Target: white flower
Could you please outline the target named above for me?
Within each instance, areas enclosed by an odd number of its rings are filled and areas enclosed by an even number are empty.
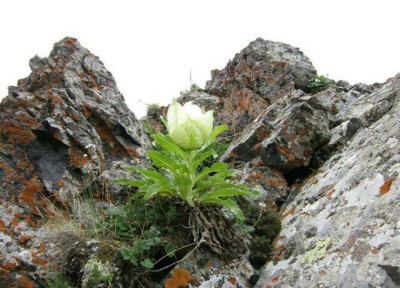
[[[181,147],[187,149],[196,149],[201,147],[210,137],[213,127],[213,111],[205,111],[196,105],[189,102],[182,106],[175,101],[173,101],[168,111],[167,118],[167,127],[169,135],[174,142]]]

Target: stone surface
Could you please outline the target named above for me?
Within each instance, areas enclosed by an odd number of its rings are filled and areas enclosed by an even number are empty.
[[[357,119],[361,122],[359,130],[351,136],[339,152],[328,159],[288,201],[281,212],[283,228],[276,242],[276,257],[263,268],[257,287],[398,287],[400,283],[400,258],[398,257],[400,250],[400,184],[399,180],[400,168],[400,83],[400,73],[372,93],[359,97],[350,105],[339,112],[340,120]]]
[[[220,259],[215,254],[211,253],[207,250],[200,248],[200,250],[190,256],[182,262],[175,266],[166,278],[157,288],[199,287],[200,288],[233,288],[235,287],[240,288],[251,287],[251,279],[255,272],[255,270],[244,256],[239,259],[231,261],[224,261]]]
[[[270,41],[257,38],[233,58],[222,71],[214,70],[212,73],[212,79],[206,83],[206,90],[211,94],[224,97],[230,97],[234,94],[243,89],[248,89],[258,96],[266,100],[269,105],[296,88],[300,89],[305,87],[307,82],[317,73],[309,60],[299,49],[283,43]]]
[[[278,210],[279,206],[285,201],[289,190],[289,186],[283,174],[278,169],[267,167],[260,156],[248,162],[247,162],[241,167],[236,167],[239,173],[236,177],[238,183],[243,183],[260,192],[259,196],[251,200],[256,202],[265,203],[274,210]]]
[[[230,130],[222,134],[232,140],[237,136],[268,106],[292,90],[304,88],[306,83],[317,73],[310,61],[299,49],[283,43],[268,41],[259,38],[252,42],[232,59],[222,71],[214,70],[212,74],[212,79],[207,82],[205,91],[189,91],[182,94],[177,100],[181,104],[191,101],[196,104],[215,111],[215,125],[227,124]],[[162,126],[159,120],[149,120],[156,128]],[[160,114],[165,114],[167,109],[163,108]]]
[[[228,161],[248,161],[260,156],[263,161],[265,166],[276,168],[286,172],[299,167],[308,166],[313,154],[314,150],[326,143],[329,139],[329,132],[327,116],[324,108],[315,97],[309,96],[300,91],[290,93],[277,101],[262,112],[252,124],[243,132],[241,136],[230,145],[224,155],[221,156],[221,160]]]
[[[47,266],[45,254],[45,247],[33,249],[34,227],[41,222],[39,207],[45,207],[48,199],[55,202],[68,201],[88,188],[100,197],[102,193],[117,194],[119,189],[111,181],[126,175],[120,167],[142,162],[150,142],[141,125],[126,105],[111,73],[107,71],[100,60],[72,38],[67,38],[55,44],[49,58],[33,57],[30,62],[32,73],[26,78],[19,81],[17,87],[10,87],[8,96],[3,99],[0,108],[0,181],[1,185],[0,216],[0,279],[7,278],[11,271],[23,270],[34,276],[36,266]],[[10,282],[18,278],[9,278]]]

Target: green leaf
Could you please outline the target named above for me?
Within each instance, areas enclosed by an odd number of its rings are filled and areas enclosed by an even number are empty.
[[[210,150],[195,154],[195,155],[192,159],[191,166],[191,170],[194,171],[208,158],[212,156],[215,156],[214,152],[216,152],[212,149],[210,149]]]
[[[165,126],[168,130],[168,123],[163,116],[160,116],[160,118],[162,122]]]
[[[167,179],[161,175],[161,174],[154,170],[141,170],[140,173],[146,177],[153,180],[164,181]]]
[[[175,253],[174,252],[176,249],[176,245],[173,243],[168,243],[168,244],[164,246],[165,251],[169,258],[170,257],[174,257]]]
[[[140,262],[143,267],[148,269],[152,269],[154,267],[154,263],[152,262],[150,258],[146,258]]]
[[[146,181],[140,180],[136,180],[124,178],[122,178],[114,181],[115,184],[117,185],[126,186],[130,186],[141,187],[146,184]]]
[[[228,130],[228,126],[226,125],[219,125],[221,126],[216,126],[212,132],[210,137],[211,139],[215,139],[218,135],[224,131]]]
[[[159,182],[157,182],[149,186],[145,194],[144,195],[144,200],[147,200],[151,198],[159,192],[162,186],[161,185]]]
[[[171,170],[173,169],[173,160],[170,158],[157,151],[152,150],[148,152],[148,157],[153,160],[153,162],[156,166],[165,168]]]
[[[218,172],[223,172],[228,170],[228,164],[219,162],[217,162],[213,164],[212,165],[210,168],[206,167],[197,175],[194,181],[194,184],[205,176],[211,173]]]
[[[214,191],[212,191],[204,195],[199,198],[199,201],[202,201],[206,199],[218,197],[225,197],[240,196],[238,195],[245,196],[257,196],[259,193],[256,191],[249,191],[232,188],[221,188],[223,189],[218,189]]]
[[[225,199],[215,198],[211,198],[201,202],[204,203],[210,203],[219,204],[227,208],[242,221],[245,220],[245,217],[243,213],[236,203],[233,199]]]
[[[154,134],[154,133],[151,126],[150,125],[150,124],[145,121],[141,121],[141,123],[146,129],[151,136],[155,135]]]
[[[120,252],[124,260],[130,261],[133,265],[138,266],[138,260],[134,254],[132,249],[127,247],[121,247],[120,250]]]
[[[181,158],[186,159],[187,159],[187,154],[177,145],[167,136],[164,135],[160,133],[156,133],[158,134],[154,135],[154,140],[164,149],[170,152],[178,154]]]

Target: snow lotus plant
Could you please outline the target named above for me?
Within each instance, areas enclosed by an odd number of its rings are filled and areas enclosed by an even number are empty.
[[[244,219],[244,216],[233,197],[238,195],[255,196],[259,193],[242,184],[235,184],[228,179],[238,172],[229,168],[227,163],[215,162],[208,167],[204,164],[207,159],[219,157],[215,150],[217,142],[216,136],[229,128],[225,125],[213,128],[213,111],[206,112],[199,107],[189,102],[182,106],[174,101],[169,108],[166,121],[162,119],[167,128],[169,136],[161,133],[154,134],[149,126],[145,124],[154,140],[156,150],[148,151],[148,156],[153,162],[153,169],[147,169],[140,167],[128,168],[141,174],[141,180],[120,179],[115,182],[121,185],[134,186],[139,188],[132,198],[142,197],[146,200],[158,195],[169,197],[180,197],[191,206],[201,203],[205,204],[210,203],[221,205],[227,208],[240,219]]]

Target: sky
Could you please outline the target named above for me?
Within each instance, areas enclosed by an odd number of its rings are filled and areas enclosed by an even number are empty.
[[[335,80],[345,80],[351,83],[363,82],[368,84],[382,82],[400,72],[400,53],[399,21],[400,1],[396,0],[365,1],[349,0],[321,1],[293,0],[268,1],[202,0],[165,1],[79,0],[58,1],[42,0],[28,1],[15,0],[0,2],[0,97],[6,96],[8,85],[16,85],[18,79],[26,77],[30,72],[29,59],[35,55],[47,57],[54,43],[67,36],[75,37],[84,46],[100,58],[116,80],[119,89],[123,94],[128,105],[138,118],[145,115],[146,105],[155,103],[166,105],[182,91],[190,87],[190,73],[192,82],[204,87],[212,69],[222,69],[230,59],[257,37],[286,43],[299,48],[309,57],[319,74],[326,75]]]

